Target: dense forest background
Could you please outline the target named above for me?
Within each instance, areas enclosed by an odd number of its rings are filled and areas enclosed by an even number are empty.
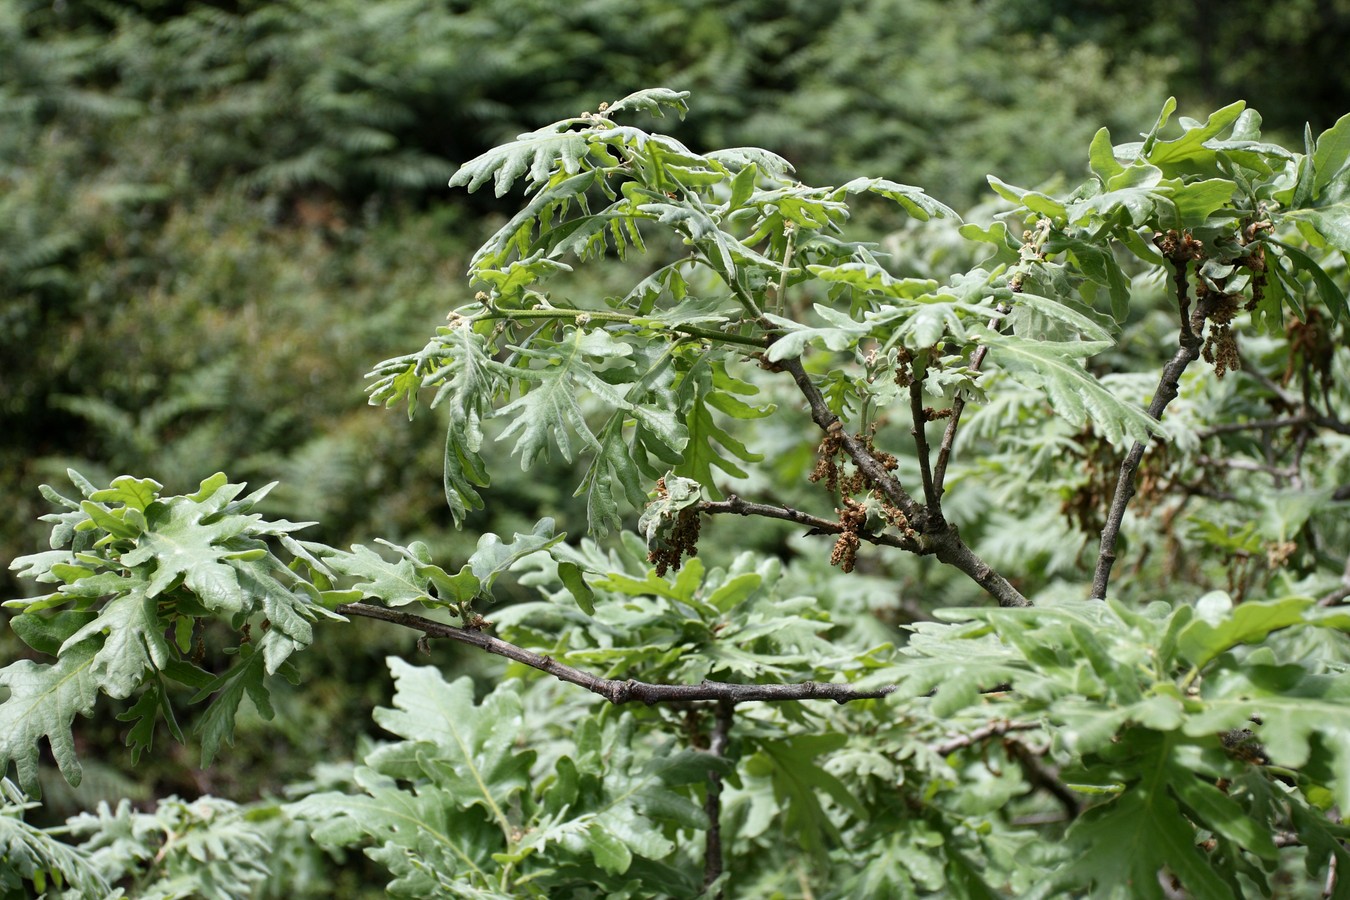
[[[443,420],[404,417],[364,406],[363,375],[376,361],[415,346],[466,294],[465,258],[511,205],[445,188],[457,165],[518,133],[652,85],[693,91],[698,115],[666,126],[692,147],[767,146],[790,160],[807,183],[834,183],[864,173],[918,185],[962,212],[987,201],[986,172],[1018,184],[1084,169],[1083,148],[1100,125],[1123,137],[1147,128],[1169,94],[1197,113],[1242,97],[1262,113],[1269,136],[1298,147],[1306,121],[1319,133],[1350,107],[1350,0],[1215,3],[884,0],[588,0],[563,5],[545,0],[295,0],[279,3],[47,3],[0,0],[0,493],[0,563],[39,548],[45,536],[36,486],[73,466],[101,484],[117,474],[152,475],[176,492],[219,470],[257,485],[279,479],[271,514],[321,522],[308,534],[329,544],[418,539],[451,558],[467,553],[480,529],[507,534],[549,514],[576,521],[575,474],[532,471],[493,485],[493,502],[456,532],[440,492]],[[57,821],[102,799],[210,792],[244,801],[307,775],[318,760],[348,758],[373,706],[390,694],[383,653],[410,640],[373,623],[308,655],[304,692],[280,697],[277,722],[249,728],[209,773],[196,768],[196,750],[163,744],[133,772],[111,715],[83,725],[86,777],[78,792],[47,778],[46,815]],[[894,225],[880,218],[857,225],[881,240]],[[0,571],[6,598],[34,589]],[[19,655],[21,645],[6,634],[0,656]],[[468,655],[453,664],[473,672],[483,661]]]

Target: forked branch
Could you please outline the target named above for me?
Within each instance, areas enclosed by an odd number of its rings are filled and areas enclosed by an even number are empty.
[[[901,511],[916,534],[918,547],[914,552],[924,555],[933,555],[967,575],[1005,607],[1026,607],[1032,604],[1010,582],[981,559],[962,541],[956,529],[928,507],[917,503],[900,482],[871,451],[865,443],[848,434],[839,418],[830,410],[820,391],[804,369],[799,358],[790,358],[778,363],[794,380],[807,402],[814,422],[827,434],[838,434],[841,445],[855,466],[890,503]]]

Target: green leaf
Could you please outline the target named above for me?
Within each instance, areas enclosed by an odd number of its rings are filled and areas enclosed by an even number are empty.
[[[1326,884],[1326,876],[1333,872],[1350,871],[1350,854],[1344,846],[1344,827],[1333,826],[1320,810],[1310,809],[1296,799],[1289,803],[1291,822],[1301,841],[1308,849],[1306,861],[1306,872],[1320,883]],[[1337,878],[1336,892],[1332,896],[1332,900],[1346,900],[1346,879]],[[1335,870],[1329,867],[1334,858]]]
[[[843,783],[815,763],[815,756],[840,748],[846,741],[845,735],[836,734],[805,734],[786,738],[759,742],[759,751],[746,764],[749,774],[770,777],[776,795],[786,802],[787,814],[783,821],[784,830],[808,852],[821,853],[829,842],[842,839],[838,828],[826,813],[821,803],[820,794],[828,796],[842,809],[862,819],[866,819],[866,811]]]
[[[201,766],[210,766],[223,743],[233,745],[237,717],[244,697],[248,696],[261,717],[270,721],[274,714],[266,681],[265,653],[256,652],[252,646],[245,644],[239,648],[239,661],[232,667],[203,686],[193,698],[194,703],[215,695],[194,729],[201,740]]]
[[[153,749],[153,736],[158,719],[162,714],[173,738],[181,743],[184,737],[170,703],[166,686],[162,678],[157,677],[131,707],[118,715],[117,720],[134,723],[127,733],[127,743],[132,752],[132,765],[137,765],[143,752]]]
[[[528,469],[550,445],[557,447],[564,460],[571,462],[573,455],[570,435],[575,434],[592,450],[599,449],[599,442],[586,424],[579,398],[585,392],[591,393],[611,409],[631,410],[632,404],[610,383],[600,378],[592,361],[604,361],[612,378],[617,370],[630,367],[631,345],[615,340],[607,331],[573,328],[556,344],[541,342],[530,348],[517,348],[521,358],[538,366],[493,364],[495,368],[507,377],[531,387],[521,397],[497,411],[496,415],[513,419],[501,434],[502,440],[518,434],[514,452],[520,455],[522,467]]]
[[[1204,900],[1226,900],[1232,896],[1231,890],[1219,877],[1199,849],[1194,827],[1187,821],[1165,787],[1163,776],[1167,771],[1160,757],[1166,753],[1165,744],[1150,752],[1150,761],[1143,764],[1148,777],[1109,802],[1093,807],[1076,820],[1067,835],[1073,862],[1053,873],[1045,887],[1062,890],[1075,887],[1091,889],[1076,896],[1109,897],[1121,896],[1162,898],[1157,874],[1166,867],[1194,897]]]
[[[1006,200],[1052,220],[1065,221],[1068,211],[1062,202],[1042,193],[1009,185],[993,175],[987,175],[987,180],[993,190]]]
[[[574,495],[585,495],[587,499],[587,518],[590,531],[597,538],[621,527],[622,521],[619,515],[615,489],[616,483],[631,506],[639,507],[646,501],[633,455],[624,440],[622,417],[614,416],[599,435],[599,447]]]
[[[565,533],[554,534],[554,523],[552,518],[544,518],[537,522],[532,532],[528,534],[516,533],[512,542],[506,545],[496,534],[486,534],[481,537],[475,551],[468,560],[468,564],[484,591],[490,591],[495,580],[519,560],[531,554],[548,549],[564,539]]]
[[[175,655],[164,636],[164,624],[159,615],[156,601],[148,596],[146,582],[142,579],[125,579],[123,592],[109,601],[99,612],[96,618],[67,638],[60,650],[62,654],[83,641],[105,634],[90,671],[102,690],[116,700],[127,697],[142,684],[146,670],[163,668]]]
[[[432,404],[434,408],[446,402],[453,412],[448,418],[444,462],[444,485],[447,499],[457,528],[470,510],[483,508],[483,502],[475,488],[488,486],[490,479],[480,452],[483,438],[481,421],[487,416],[499,381],[491,370],[486,339],[475,332],[467,321],[442,333],[438,342],[436,368],[424,375],[424,386],[440,385]],[[373,403],[379,387],[379,383],[370,389]]]
[[[753,162],[740,170],[731,182],[731,195],[729,201],[729,210],[735,210],[744,206],[754,192],[759,173],[758,168]]]
[[[558,568],[559,578],[572,596],[580,609],[588,615],[594,615],[595,611],[594,598],[594,592],[587,583],[579,566],[571,562],[560,562]]]
[[[520,752],[515,745],[524,732],[523,711],[517,694],[506,686],[495,691],[475,705],[473,680],[465,677],[447,684],[434,667],[414,667],[394,656],[386,660],[395,679],[394,709],[378,708],[374,717],[377,725],[405,740],[376,750],[367,757],[367,764],[384,774],[406,778],[427,772],[458,808],[480,807],[509,834],[511,827],[506,815],[516,797],[528,787],[533,752]]]
[[[1074,329],[1086,339],[1092,341],[1110,341],[1112,336],[1109,331],[1090,318],[1055,299],[1027,292],[1023,292],[1016,295],[1017,306],[1032,310],[1041,315],[1060,322]]]
[[[439,605],[449,605],[457,607],[470,602],[479,596],[484,590],[483,584],[474,573],[470,564],[465,564],[456,575],[450,575],[446,570],[432,563],[429,549],[421,542],[416,542],[405,548],[379,538],[380,543],[392,549],[412,564],[415,583],[425,585],[428,591],[434,586]],[[419,601],[427,605],[433,605],[429,599]]]
[[[111,488],[98,491],[89,498],[97,503],[107,503],[116,502],[144,513],[147,509],[158,497],[162,485],[152,479],[137,479],[130,476],[121,476],[113,480]]]
[[[140,535],[141,529],[136,523],[127,519],[127,510],[123,508],[112,511],[101,505],[90,500],[81,501],[81,508],[89,518],[88,529],[98,528],[108,533],[111,537],[121,539],[134,539]]]
[[[927,195],[923,189],[909,185],[901,184],[882,178],[857,178],[841,186],[835,193],[871,193],[887,198],[898,204],[912,217],[920,221],[927,221],[932,217],[955,219],[959,224],[960,218],[953,209]]]
[[[740,420],[763,418],[771,414],[775,407],[771,404],[760,407],[741,402],[735,395],[750,396],[758,392],[758,388],[729,374],[724,363],[712,361],[705,355],[686,374],[679,388],[679,405],[689,410],[684,421],[688,437],[683,459],[674,469],[676,474],[694,480],[703,486],[713,500],[723,499],[712,470],[716,468],[734,477],[746,477],[746,473],[735,461],[760,462],[764,457],[752,451],[743,443],[719,425],[713,414],[714,410]]]
[[[1350,253],[1350,202],[1340,202],[1312,208],[1290,210],[1284,213],[1285,218],[1308,224],[1331,246],[1344,253]]]
[[[824,282],[835,284],[847,284],[858,290],[900,300],[913,300],[932,292],[938,287],[938,282],[932,279],[914,278],[897,279],[879,265],[860,262],[849,262],[836,265],[807,265],[807,271]]]
[[[1149,163],[1160,168],[1186,169],[1188,163],[1191,169],[1212,166],[1215,151],[1205,148],[1206,142],[1216,138],[1237,121],[1247,106],[1244,101],[1238,101],[1215,112],[1202,124],[1183,119],[1183,124],[1187,125],[1182,136],[1170,141],[1157,140],[1144,154]]]
[[[1346,174],[1343,170],[1350,159],[1350,114],[1345,114],[1333,126],[1318,137],[1312,161],[1314,172],[1313,192],[1315,196],[1320,197],[1326,192],[1326,188],[1339,178],[1344,178]]]
[[[596,864],[612,874],[621,874],[627,871],[632,862],[632,854],[625,843],[597,822],[591,821],[584,832],[584,841]]]
[[[1171,200],[1175,205],[1180,227],[1185,228],[1196,228],[1206,223],[1211,215],[1229,205],[1233,200],[1236,186],[1232,180],[1221,178],[1216,178],[1200,181],[1190,182],[1174,190],[1171,195]]]
[[[76,714],[91,715],[98,688],[92,670],[98,643],[90,641],[65,650],[55,664],[47,665],[21,660],[0,669],[0,685],[9,688],[10,695],[0,706],[0,771],[6,770],[11,763],[15,764],[21,786],[32,796],[41,796],[37,776],[41,738],[45,738],[59,769],[72,786],[80,784],[82,770],[76,756],[71,724]]]
[[[352,588],[362,591],[364,596],[374,598],[391,607],[430,601],[427,579],[418,575],[412,562],[407,557],[391,563],[363,545],[354,545],[350,553],[336,553],[326,561],[337,572],[357,579]]]
[[[347,794],[332,792],[314,794],[284,808],[291,816],[309,823],[315,842],[336,849],[373,844],[366,854],[386,867],[396,877],[387,885],[390,896],[462,896],[469,885],[484,888],[496,885],[487,873],[493,869],[491,855],[503,847],[502,836],[494,824],[480,817],[459,815],[451,796],[433,785],[420,785],[416,793],[399,788],[394,780],[366,769],[356,769],[356,782],[365,793]]]
[[[154,560],[155,568],[147,588],[147,596],[154,599],[174,586],[179,578],[204,606],[216,612],[231,614],[242,611],[245,603],[235,566],[229,559],[238,548],[226,544],[244,534],[259,517],[223,514],[222,507],[245,486],[235,483],[222,493],[223,478],[206,494],[207,482],[198,494],[174,497],[157,502],[147,519],[149,528],[138,541],[135,549],[123,555],[123,563],[136,567]]]
[[[1103,127],[1096,132],[1090,146],[1089,157],[1091,170],[1104,184],[1124,171],[1124,166],[1116,159],[1108,128]]]
[[[98,613],[92,610],[66,610],[49,616],[34,612],[14,616],[9,621],[9,626],[21,640],[34,650],[50,656],[57,656],[60,648],[69,636],[94,619]]]
[[[1146,135],[1143,142],[1121,146],[1116,149],[1127,155],[1132,154],[1141,159],[1149,154],[1158,141],[1158,136],[1167,123],[1177,107],[1176,97],[1170,97],[1165,102],[1155,123]]]
[[[1204,705],[1190,716],[1182,729],[1189,735],[1202,736],[1252,725],[1253,717],[1262,723],[1255,730],[1268,757],[1276,765],[1313,772],[1318,780],[1332,789],[1336,803],[1350,807],[1350,677],[1313,675],[1283,667],[1249,665],[1239,670],[1228,669],[1207,673],[1202,690]]]
[[[763,583],[763,577],[757,573],[747,572],[729,578],[715,589],[707,598],[707,603],[723,613],[727,613],[753,595]]]
[[[658,117],[662,117],[666,108],[674,109],[682,119],[688,111],[687,99],[691,94],[687,91],[676,91],[666,88],[651,88],[638,91],[610,104],[605,111],[605,115],[611,117],[619,113],[638,112],[647,112]]]
[[[1081,224],[1094,219],[1113,219],[1118,211],[1123,210],[1129,223],[1136,226],[1146,224],[1161,201],[1167,201],[1165,189],[1162,185],[1163,172],[1155,166],[1135,164],[1125,168],[1108,182],[1104,192],[1076,200],[1059,214],[1073,224]]]
[[[1350,310],[1350,306],[1345,295],[1333,279],[1305,252],[1288,244],[1268,238],[1266,242],[1279,246],[1281,254],[1287,257],[1294,265],[1296,269],[1307,272],[1312,278],[1322,302],[1326,305],[1332,314],[1333,322],[1338,322],[1343,314]]]
[[[1111,249],[1081,239],[1055,236],[1048,249],[1068,251],[1084,275],[1093,282],[1108,289],[1111,301],[1111,316],[1120,325],[1128,318],[1131,293],[1130,283]],[[1105,337],[1094,337],[1085,330],[1083,335],[1093,340],[1109,339],[1109,334]],[[1124,234],[1137,236],[1134,231],[1126,230]],[[1020,294],[1017,302],[1023,302]],[[1063,301],[1054,300],[1061,305]]]
[[[1263,859],[1275,861],[1280,856],[1269,831],[1244,813],[1238,803],[1212,784],[1195,776],[1190,770],[1179,766],[1173,766],[1170,776],[1170,785],[1180,801],[1196,814],[1204,827],[1233,841]]]
[[[1305,611],[1314,605],[1311,599],[1292,597],[1274,601],[1249,601],[1232,608],[1225,616],[1218,608],[1207,614],[1205,606],[1200,608],[1200,615],[1181,630],[1177,638],[1178,651],[1193,665],[1202,667],[1224,652],[1242,643],[1257,643],[1273,631],[1303,623]]]
[[[1095,378],[1083,369],[1078,361],[1092,356],[1112,346],[1105,342],[1056,343],[1030,340],[981,328],[980,335],[994,350],[993,357],[999,365],[1022,376],[1035,375],[1035,385],[1044,392],[1057,413],[1076,427],[1090,421],[1108,442],[1118,447],[1128,441],[1147,442],[1158,424],[1141,408],[1118,398]]]
[[[808,345],[818,345],[835,352],[839,352],[849,349],[872,330],[870,325],[854,321],[848,314],[818,303],[814,305],[815,312],[828,324],[824,326],[806,326],[792,319],[766,313],[765,318],[784,331],[776,338],[765,355],[768,359],[775,362],[800,356]]]
[[[556,170],[572,175],[580,171],[583,159],[590,151],[589,141],[591,130],[574,131],[570,129],[575,120],[568,120],[520,135],[511,143],[492,149],[463,165],[448,182],[450,187],[466,186],[470,192],[475,191],[490,179],[494,181],[494,194],[499,197],[505,195],[519,178],[528,172],[530,185],[535,186],[547,182]]]
[[[15,814],[15,806],[4,802],[0,807],[0,860],[7,870],[0,873],[0,887],[16,887],[6,876],[34,881],[33,888],[42,893],[44,878],[51,876],[55,892],[44,896],[116,897],[121,894],[113,892],[90,851],[68,845],[51,834],[25,822]],[[15,897],[31,895],[21,886],[17,886]],[[67,885],[73,893],[58,892]],[[4,787],[12,789],[7,780]]]

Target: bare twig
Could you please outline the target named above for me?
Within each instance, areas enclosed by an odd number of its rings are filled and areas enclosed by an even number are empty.
[[[1220,434],[1249,431],[1275,431],[1309,425],[1313,425],[1341,434],[1350,434],[1350,424],[1332,416],[1305,409],[1304,411],[1287,416],[1239,422],[1219,423],[1196,431],[1197,435],[1202,438],[1214,437]]]
[[[1079,796],[1062,782],[1055,771],[1044,763],[1038,755],[1019,741],[1008,738],[1004,743],[1006,751],[1019,765],[1028,781],[1036,788],[1046,791],[1057,800],[1070,820],[1076,818],[1081,811],[1082,805]]]
[[[364,603],[338,605],[335,612],[391,622],[421,632],[427,636],[457,641],[529,666],[563,681],[581,686],[603,697],[616,705],[636,701],[650,705],[663,702],[722,700],[731,702],[762,701],[776,702],[821,699],[831,700],[841,704],[860,699],[877,699],[893,692],[893,685],[869,691],[857,690],[846,684],[807,682],[792,684],[741,684],[705,681],[699,684],[656,684],[631,680],[606,679],[571,667],[486,634],[481,631],[444,624],[421,616]]]
[[[935,485],[930,466],[930,455],[926,432],[927,417],[923,405],[923,383],[926,372],[920,371],[915,373],[909,385],[910,405],[912,420],[911,434],[915,443],[916,455],[919,464],[923,493],[929,514],[936,520],[940,521],[942,517],[939,494],[935,489]]]
[[[964,396],[959,392],[953,401],[951,413],[941,441],[933,473],[934,488],[939,499],[944,491],[946,474],[960,421],[966,402]],[[972,372],[979,372],[988,352],[988,345],[981,344],[973,353],[968,369]],[[996,316],[990,319],[988,327],[992,329],[997,328],[999,321],[1009,310],[1008,306],[1001,304],[996,309]]]
[[[1350,596],[1350,558],[1347,558],[1345,568],[1341,580],[1341,585],[1319,599],[1318,604],[1323,607],[1329,607],[1341,604]]]
[[[1262,372],[1255,366],[1239,351],[1240,368],[1243,374],[1258,382],[1288,408],[1295,409],[1303,405],[1302,399]]]
[[[1029,783],[1036,789],[1045,790],[1058,801],[1069,819],[1076,818],[1081,810],[1081,803],[1077,795],[1061,781],[1053,769],[1042,762],[1038,755],[1019,741],[1005,736],[1012,733],[1042,728],[1041,722],[993,721],[966,734],[957,736],[937,744],[930,745],[930,749],[941,756],[981,744],[993,738],[1004,738],[1003,745],[1010,758],[1018,763]],[[1061,821],[1064,817],[1056,817],[1055,821]]]
[[[847,529],[838,521],[827,519],[787,507],[780,507],[746,501],[735,495],[731,495],[724,501],[705,501],[699,504],[699,510],[710,515],[721,514],[733,514],[771,518],[808,526],[811,530],[807,534],[841,534]],[[890,546],[918,553],[918,542],[904,535],[859,531],[855,532],[860,539],[876,545]]]
[[[720,771],[710,770],[705,809],[709,822],[705,845],[705,869],[703,885],[705,891],[721,876],[723,869],[723,851],[720,832],[720,802],[722,790],[722,776]],[[724,757],[729,741],[729,734],[734,718],[734,704],[727,700],[721,700],[716,704],[714,726],[710,741],[709,752],[716,757]],[[715,900],[720,900],[724,892],[718,891]]]
[[[1300,426],[1316,422],[1317,418],[1313,413],[1301,413],[1296,415],[1269,419],[1236,422],[1220,423],[1197,430],[1196,434],[1201,438],[1208,438],[1221,434],[1248,431],[1261,431],[1278,430]]]
[[[1181,325],[1178,347],[1171,360],[1164,366],[1157,389],[1147,411],[1153,419],[1160,419],[1166,407],[1179,394],[1179,380],[1188,365],[1200,356],[1206,310],[1203,304],[1197,304],[1197,311],[1188,317],[1190,303],[1186,291],[1187,258],[1183,253],[1172,257],[1175,270]],[[1101,539],[1099,553],[1092,584],[1091,597],[1105,600],[1111,571],[1116,559],[1115,547],[1126,508],[1136,489],[1134,479],[1147,445],[1142,442],[1135,442],[1125,457]]]
[[[1195,458],[1196,464],[1204,467],[1227,468],[1236,470],[1265,473],[1280,478],[1294,478],[1297,474],[1297,469],[1293,466],[1282,468],[1239,458],[1216,458],[1202,455]]]
[[[1000,737],[1009,733],[1035,729],[1042,727],[1040,722],[1018,722],[1007,720],[1000,720],[989,723],[966,734],[958,735],[940,743],[930,745],[930,749],[939,756],[947,756],[956,751],[974,746],[995,737]]]

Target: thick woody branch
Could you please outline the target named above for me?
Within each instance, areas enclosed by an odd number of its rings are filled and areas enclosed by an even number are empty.
[[[390,622],[421,632],[426,636],[457,641],[529,666],[563,681],[583,687],[617,705],[635,701],[650,705],[658,703],[716,700],[734,703],[752,701],[782,702],[815,699],[831,700],[841,704],[860,699],[877,699],[890,694],[895,687],[889,686],[869,691],[857,690],[846,684],[807,682],[792,684],[741,684],[705,681],[699,684],[656,684],[631,680],[607,679],[579,670],[476,630],[448,625],[417,615],[363,603],[339,605],[335,611],[340,614],[358,616]]]
[[[930,552],[943,562],[964,573],[978,584],[1004,607],[1029,607],[1033,605],[1024,595],[969,548],[960,537],[955,526],[950,524],[940,532],[923,536],[927,546],[925,552]]]

